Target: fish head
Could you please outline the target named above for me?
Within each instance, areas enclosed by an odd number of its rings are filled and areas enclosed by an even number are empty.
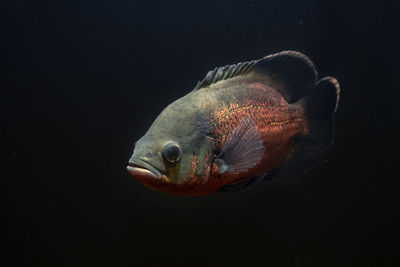
[[[136,142],[133,154],[129,161],[127,169],[129,173],[147,187],[166,193],[177,195],[193,195],[197,191],[207,182],[211,163],[211,149],[212,143],[209,137],[207,137],[207,123],[203,122],[197,109],[186,105],[178,100],[167,107],[158,117],[153,123],[145,135]]]

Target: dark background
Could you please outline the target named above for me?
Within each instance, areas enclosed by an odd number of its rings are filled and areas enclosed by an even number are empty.
[[[103,1],[32,1],[0,1],[1,19],[1,64],[5,68],[0,72],[1,100],[1,152],[4,157],[1,177],[2,239],[7,247],[5,261],[10,260],[16,265],[49,266],[234,266],[400,266],[399,176],[397,172],[399,132],[398,100],[399,96],[395,38],[398,33],[398,7],[387,1],[306,1],[294,0],[272,1]],[[333,75],[341,82],[342,94],[336,118],[336,141],[321,163],[312,172],[295,180],[260,184],[234,194],[217,194],[201,197],[174,197],[147,189],[128,175],[125,168],[136,140],[142,136],[155,118],[167,104],[187,93],[214,67],[258,58],[287,49],[302,51],[314,61],[321,75]]]

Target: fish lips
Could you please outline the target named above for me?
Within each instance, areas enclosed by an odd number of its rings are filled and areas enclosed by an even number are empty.
[[[144,181],[150,179],[161,179],[161,178],[163,174],[157,169],[150,164],[140,159],[135,158],[130,160],[128,167],[127,165],[127,170],[129,174],[138,179]]]

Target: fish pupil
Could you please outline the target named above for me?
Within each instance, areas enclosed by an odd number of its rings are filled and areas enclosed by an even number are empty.
[[[167,147],[166,147],[163,153],[164,159],[172,163],[177,161],[180,159],[181,155],[181,151],[179,147],[175,145],[171,145]]]

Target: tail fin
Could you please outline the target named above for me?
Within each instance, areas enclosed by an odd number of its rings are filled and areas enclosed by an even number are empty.
[[[331,77],[326,77],[317,82],[310,95],[300,100],[298,104],[304,107],[309,124],[308,134],[304,136],[300,136],[295,139],[295,148],[292,154],[285,160],[281,166],[272,172],[265,176],[264,180],[283,179],[292,177],[306,172],[319,160],[324,150],[332,143],[333,137],[333,117],[338,105],[340,89],[339,84],[335,78]]]
[[[318,81],[311,95],[310,95],[303,100],[305,108],[306,115],[309,121],[309,132],[308,137],[312,139],[321,149],[323,149],[333,142],[333,117],[338,105],[339,99],[340,89],[338,81],[332,77],[326,77]]]

